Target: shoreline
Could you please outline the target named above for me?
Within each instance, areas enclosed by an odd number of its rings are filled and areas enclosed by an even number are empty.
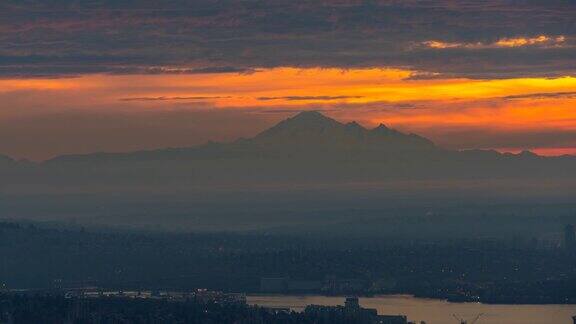
[[[562,306],[576,306],[576,301],[567,303],[556,303],[552,302],[548,303],[522,303],[500,302],[473,301],[459,300],[455,300],[448,298],[439,298],[415,295],[411,294],[384,294],[364,295],[360,294],[358,295],[354,295],[364,299],[372,298],[373,299],[381,298],[385,299],[402,298],[426,301],[437,301],[452,304],[476,304],[490,306],[551,306],[555,305]],[[293,294],[273,293],[245,293],[246,297],[292,297],[301,298],[309,297],[332,298],[344,298],[353,294],[347,295],[345,294],[329,295],[314,293],[297,293]]]

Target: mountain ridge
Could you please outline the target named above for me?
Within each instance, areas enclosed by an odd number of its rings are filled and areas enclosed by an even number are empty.
[[[322,149],[330,148],[335,149],[360,149],[364,148],[396,150],[412,150],[431,149],[435,148],[435,144],[419,135],[407,134],[388,128],[382,124],[373,129],[366,129],[355,121],[344,124],[315,111],[308,111],[300,113],[293,117],[284,120],[272,127],[256,135],[251,141],[260,144],[294,146],[301,148],[310,147],[315,150],[319,149],[318,145],[322,145]]]
[[[203,153],[208,154],[226,151],[230,153],[244,151],[248,154],[255,150],[274,151],[277,156],[283,150],[293,154],[299,151],[310,154],[315,151],[329,151],[336,155],[339,150],[364,150],[368,149],[377,150],[405,151],[438,149],[433,142],[423,137],[413,134],[405,134],[381,124],[374,129],[367,129],[356,122],[341,123],[316,111],[303,111],[294,116],[284,120],[250,138],[242,138],[229,143],[209,142],[195,146],[187,147],[164,148],[126,152],[100,152],[81,154],[67,154],[54,157],[40,163],[48,165],[63,161],[88,159],[92,157],[98,159],[104,159],[135,156],[146,156],[151,157],[155,154],[165,154],[177,158],[185,158],[187,154],[197,155]]]
[[[466,181],[488,179],[557,179],[572,181],[576,172],[576,157],[543,157],[527,152],[518,154],[502,153],[492,150],[476,150],[460,151],[443,149],[427,139],[414,134],[406,134],[382,125],[369,130],[354,122],[342,123],[316,112],[305,112],[285,120],[251,138],[227,143],[210,142],[202,145],[185,148],[171,148],[123,153],[96,153],[80,155],[64,155],[39,163],[10,163],[4,168],[0,162],[0,171],[6,186],[13,184],[20,188],[24,185],[34,185],[48,188],[65,186],[94,188],[151,187],[171,187],[213,185],[232,185],[345,183],[416,180]]]
[[[29,162],[26,164],[51,164],[57,161],[72,159],[95,157],[100,158],[109,158],[134,155],[152,155],[156,153],[169,152],[174,154],[198,151],[212,151],[226,148],[240,150],[252,145],[254,149],[274,149],[274,145],[286,145],[291,149],[308,149],[308,151],[318,149],[313,145],[322,145],[324,150],[345,150],[364,149],[412,151],[425,150],[438,150],[454,152],[491,152],[503,156],[513,156],[553,158],[570,158],[574,156],[567,155],[550,157],[541,156],[529,151],[523,151],[516,154],[499,152],[495,150],[474,149],[466,150],[449,150],[439,147],[429,139],[413,133],[404,133],[389,127],[382,123],[371,129],[366,128],[355,121],[342,123],[317,111],[303,111],[274,125],[250,138],[242,138],[227,143],[210,141],[206,143],[187,147],[174,147],[138,150],[126,152],[97,152],[59,155],[41,162]],[[22,162],[5,155],[0,154],[0,163],[5,164]],[[314,137],[322,139],[315,142]],[[393,140],[395,145],[390,145]],[[281,150],[282,146],[275,149]]]

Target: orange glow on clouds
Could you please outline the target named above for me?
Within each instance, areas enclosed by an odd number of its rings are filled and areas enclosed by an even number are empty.
[[[401,69],[358,69],[354,70],[276,68],[262,70],[249,74],[226,73],[212,74],[162,75],[89,75],[66,79],[0,79],[0,99],[4,99],[4,106],[12,108],[0,110],[0,118],[15,114],[32,114],[53,111],[89,110],[94,111],[126,111],[190,109],[232,109],[252,111],[271,110],[331,109],[333,116],[344,120],[356,120],[372,125],[382,122],[409,131],[419,132],[423,134],[434,133],[434,129],[476,129],[505,131],[540,131],[553,130],[576,131],[576,94],[576,77],[550,78],[523,78],[496,80],[440,79],[427,80],[409,79],[415,72]],[[538,38],[534,40],[502,40],[502,46],[529,44],[544,41]],[[539,152],[571,152],[572,148],[543,148]]]
[[[553,79],[539,78],[525,78],[493,80],[447,79],[421,80],[408,79],[414,72],[400,69],[362,69],[354,70],[275,68],[248,74],[224,73],[216,74],[168,75],[91,75],[68,79],[0,80],[0,94],[16,90],[41,91],[54,94],[58,93],[89,98],[91,102],[123,103],[127,105],[156,106],[161,102],[168,103],[181,102],[209,101],[215,108],[289,106],[328,103],[337,103],[358,104],[380,102],[473,100],[492,99],[497,97],[518,96],[549,92],[554,93],[576,91],[576,78],[566,77]]]
[[[83,82],[78,82],[82,79],[70,78],[57,78],[55,79],[10,79],[0,80],[0,93],[5,92],[24,90],[68,90],[80,88],[80,87]]]
[[[505,38],[500,40],[495,43],[496,46],[503,47],[519,47],[523,46],[539,44],[548,43],[561,43],[565,41],[565,36],[560,36],[553,38],[545,35],[541,35],[533,38]]]
[[[491,43],[484,43],[480,42],[472,43],[460,43],[446,42],[435,40],[427,41],[422,44],[427,47],[437,49],[464,48],[476,49],[487,48],[508,48],[539,45],[540,46],[560,46],[565,42],[566,38],[565,36],[555,36],[539,35],[539,36],[530,38],[526,37],[506,38],[499,39],[498,41]]]

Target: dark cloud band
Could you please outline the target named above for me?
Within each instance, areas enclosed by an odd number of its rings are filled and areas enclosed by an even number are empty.
[[[550,92],[546,93],[535,93],[520,95],[516,95],[506,96],[502,98],[511,100],[516,99],[547,99],[570,98],[576,98],[576,92]]]
[[[537,1],[522,0],[454,1],[339,0],[302,2],[289,0],[221,1],[210,0],[82,1],[26,1],[6,0],[0,6],[0,76],[51,76],[93,73],[134,74],[167,73],[251,73],[256,69],[282,66],[355,68],[372,67],[401,67],[423,72],[416,77],[445,77],[502,78],[525,76],[551,77],[576,74],[576,2],[559,0]],[[494,44],[526,37],[529,46],[472,46],[468,44]],[[422,46],[432,41],[448,44],[447,48]],[[533,43],[543,35],[555,41]]]

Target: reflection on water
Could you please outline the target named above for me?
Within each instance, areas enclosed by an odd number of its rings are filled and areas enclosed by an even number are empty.
[[[392,315],[403,314],[408,316],[409,320],[417,322],[424,321],[429,324],[448,324],[457,322],[451,314],[455,314],[465,319],[472,319],[481,313],[483,314],[476,324],[573,324],[571,316],[576,315],[576,305],[488,305],[476,303],[451,303],[439,300],[415,298],[411,296],[381,296],[360,298],[361,307],[377,309],[379,314],[388,314]],[[325,305],[343,305],[344,297],[306,296],[284,295],[259,295],[247,297],[248,303],[263,306],[288,307],[297,311],[303,310],[305,306],[310,304]]]

